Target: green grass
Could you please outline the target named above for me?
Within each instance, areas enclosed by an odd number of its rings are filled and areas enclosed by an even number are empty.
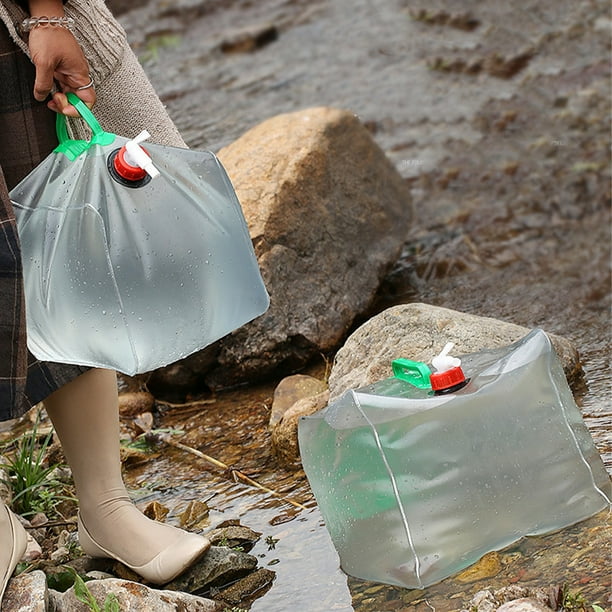
[[[45,458],[52,440],[52,430],[41,438],[38,432],[40,420],[39,413],[32,429],[11,443],[16,445],[16,449],[7,463],[0,465],[8,473],[8,478],[2,481],[11,488],[13,494],[11,506],[14,512],[26,517],[42,512],[49,516],[55,515],[56,506],[62,501],[75,499],[66,495],[66,486],[51,476],[59,464],[45,465]]]
[[[604,610],[599,606],[595,604],[591,604],[580,591],[570,591],[569,586],[564,583],[562,590],[562,612],[591,612],[604,612]]]
[[[47,583],[49,587],[62,593],[66,592],[68,589],[73,588],[75,597],[82,603],[86,605],[89,610],[93,612],[120,612],[121,609],[117,598],[114,593],[108,593],[102,607],[88,588],[87,583],[90,579],[79,575],[73,567],[67,566],[62,566],[63,571],[54,573],[47,576]]]

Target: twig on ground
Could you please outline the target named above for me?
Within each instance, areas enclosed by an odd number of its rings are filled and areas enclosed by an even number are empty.
[[[306,510],[305,506],[289,498],[283,496],[277,492],[257,482],[243,473],[212,457],[198,450],[174,440],[167,436],[162,436],[161,439],[167,444],[174,447],[194,455],[208,462],[217,467],[230,472],[234,480],[240,480],[272,495],[298,508]]]

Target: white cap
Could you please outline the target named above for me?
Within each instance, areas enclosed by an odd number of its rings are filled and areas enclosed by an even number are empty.
[[[133,139],[125,143],[125,161],[132,166],[141,168],[147,172],[151,178],[156,178],[160,173],[153,163],[151,159],[144,149],[140,145],[140,143],[148,139],[150,135],[148,131],[144,130],[137,136]]]
[[[440,354],[432,359],[432,364],[437,373],[445,372],[451,369],[451,368],[460,367],[461,363],[460,359],[448,355],[454,346],[454,343],[448,342],[444,347]]]

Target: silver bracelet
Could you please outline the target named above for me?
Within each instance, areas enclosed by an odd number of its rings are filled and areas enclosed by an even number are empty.
[[[36,28],[41,27],[47,28],[49,27],[54,28],[59,27],[71,30],[74,23],[74,19],[70,17],[53,17],[42,16],[38,17],[32,17],[24,19],[20,24],[20,28],[23,33],[27,33]]]

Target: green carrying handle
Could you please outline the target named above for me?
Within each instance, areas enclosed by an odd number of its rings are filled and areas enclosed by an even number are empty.
[[[56,131],[59,143],[54,152],[65,154],[73,162],[79,155],[93,146],[98,145],[108,145],[113,143],[115,139],[115,134],[104,131],[91,111],[81,99],[73,93],[67,93],[68,100],[76,109],[82,118],[88,125],[93,133],[90,141],[70,139],[67,128],[66,116],[57,112],[56,123]]]
[[[430,389],[431,385],[430,381],[431,371],[425,362],[419,362],[406,359],[397,359],[392,362],[392,368],[395,378],[407,381],[414,386],[421,389]]]

